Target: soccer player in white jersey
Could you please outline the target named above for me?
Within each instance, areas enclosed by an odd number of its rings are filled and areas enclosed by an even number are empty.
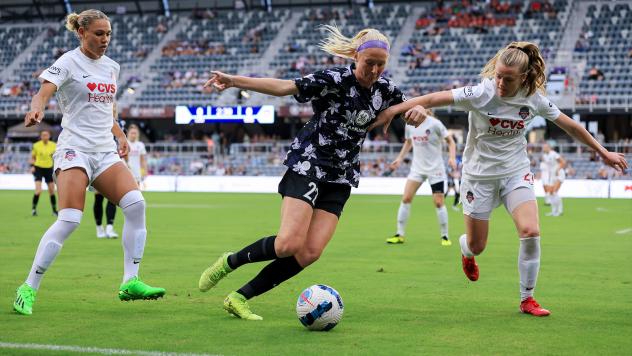
[[[374,126],[382,124],[387,128],[394,115],[405,112],[405,119],[408,124],[419,125],[426,117],[425,108],[453,105],[458,108],[469,112],[469,130],[464,155],[461,190],[466,233],[460,237],[463,271],[472,282],[479,278],[479,270],[474,257],[484,251],[487,243],[490,213],[502,202],[512,217],[520,240],[518,263],[520,282],[520,311],[536,316],[546,316],[551,313],[539,305],[533,297],[540,264],[540,231],[537,206],[533,189],[533,175],[530,171],[530,163],[526,149],[525,129],[535,116],[539,115],[553,122],[574,138],[596,151],[607,165],[622,170],[628,166],[623,154],[608,151],[595,140],[586,129],[563,113],[543,95],[546,79],[545,64],[538,47],[530,42],[513,42],[500,50],[486,65],[481,72],[482,80],[480,84],[424,95],[391,107],[381,114]]]
[[[78,14],[72,13],[67,16],[66,28],[78,36],[80,43],[79,47],[66,53],[40,75],[42,83],[38,93],[32,98],[30,111],[25,116],[26,127],[38,124],[44,117],[44,110],[52,95],[56,94],[63,115],[61,123],[63,130],[58,139],[57,149],[53,157],[60,208],[57,219],[44,234],[40,241],[34,260],[26,281],[17,290],[13,307],[19,314],[32,315],[33,304],[43,276],[59,253],[64,242],[78,226],[82,218],[85,200],[86,188],[91,185],[107,198],[121,206],[125,219],[122,242],[124,254],[124,276],[118,295],[120,300],[153,299],[163,296],[166,290],[145,285],[137,276],[144,249],[146,236],[145,215],[145,202],[131,173],[120,159],[129,153],[129,143],[115,119],[115,97],[117,89],[116,80],[119,74],[119,65],[105,55],[112,33],[110,22],[105,14],[97,10],[86,10]],[[118,147],[113,137],[117,139]]]
[[[147,153],[146,148],[143,142],[139,140],[139,128],[133,124],[129,127],[127,135],[130,145],[130,151],[127,157],[127,163],[140,189],[141,186],[147,171],[147,162],[146,157]]]
[[[548,202],[551,206],[553,212],[546,214],[549,216],[558,216],[562,214],[557,212],[559,211],[562,203],[558,193],[560,187],[565,177],[565,173],[564,169],[565,165],[565,161],[562,156],[551,148],[549,144],[545,143],[542,148],[543,152],[542,158],[543,166],[546,173],[543,173],[543,177],[542,179],[546,197],[548,197]]]
[[[552,150],[549,144],[545,143],[542,148],[543,152],[542,157],[542,163],[541,167],[543,168],[542,175],[542,180],[543,188],[545,192],[545,204],[551,204],[553,192],[552,191],[554,183],[555,176],[557,169],[558,164],[561,160],[560,155],[556,151]]]
[[[452,169],[456,169],[456,146],[454,140],[442,123],[434,117],[429,116],[420,126],[416,127],[409,125],[405,125],[405,142],[397,158],[391,163],[390,168],[394,170],[399,167],[412,147],[413,153],[412,166],[406,182],[404,192],[397,216],[397,233],[385,241],[390,244],[397,244],[404,243],[406,225],[410,215],[411,203],[416,193],[424,181],[428,181],[431,187],[432,194],[440,229],[441,242],[443,246],[450,246],[451,242],[448,236],[448,214],[444,202],[444,197],[447,181],[447,176],[442,154],[443,148],[442,141],[447,142],[449,154],[448,163]]]

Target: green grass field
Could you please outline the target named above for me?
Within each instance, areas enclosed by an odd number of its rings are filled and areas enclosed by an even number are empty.
[[[565,216],[558,218],[545,217],[548,207],[541,209],[542,263],[536,294],[538,301],[553,312],[549,318],[536,318],[518,313],[517,237],[511,221],[502,207],[493,213],[488,248],[478,260],[482,276],[476,284],[468,281],[461,270],[457,237],[464,231],[461,213],[449,210],[452,247],[441,247],[435,213],[428,196],[415,199],[405,245],[387,246],[383,240],[394,232],[399,196],[351,196],[333,241],[317,263],[270,292],[251,301],[252,310],[264,317],[264,322],[246,322],[229,316],[221,307],[224,296],[253,277],[264,264],[246,265],[206,294],[196,290],[200,272],[222,252],[240,248],[258,238],[276,233],[281,199],[276,195],[254,194],[146,193],[149,236],[140,274],[147,283],[167,288],[167,296],[160,301],[122,303],[115,297],[123,270],[121,241],[95,239],[90,195],[82,224],[72,236],[42,282],[32,317],[14,314],[11,307],[15,288],[24,281],[41,235],[53,220],[47,199],[41,199],[38,218],[29,216],[31,192],[0,191],[0,343],[27,343],[168,352],[237,355],[439,354],[498,355],[513,354],[632,355],[632,200],[565,199]],[[316,283],[330,284],[340,292],[346,307],[342,321],[332,332],[311,332],[303,328],[295,316],[295,302],[302,289]],[[0,348],[0,354],[68,354],[64,352]],[[123,218],[119,209],[116,225],[120,233]]]

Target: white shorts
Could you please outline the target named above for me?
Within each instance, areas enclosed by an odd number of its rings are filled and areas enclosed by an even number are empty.
[[[560,181],[558,182],[563,183],[566,177],[566,174],[564,169],[559,169],[555,178],[555,181]]]
[[[443,175],[439,174],[431,175],[425,174],[411,170],[408,176],[407,175],[407,179],[415,181],[421,183],[428,181],[430,185],[431,185],[442,182],[447,182],[447,177],[444,173]]]
[[[487,220],[494,209],[504,202],[507,207],[506,197],[509,193],[520,188],[528,188],[529,192],[527,197],[523,200],[536,200],[533,188],[534,180],[533,173],[529,172],[509,177],[489,180],[470,180],[462,177],[461,186],[461,195],[460,199],[463,206],[463,213],[474,218],[482,220]]]
[[[550,173],[547,171],[543,171],[545,170],[541,171],[541,175],[540,179],[541,179],[543,185],[547,186],[548,185],[552,185]]]
[[[63,149],[55,152],[53,156],[54,164],[54,172],[61,170],[63,171],[72,168],[82,168],[87,174],[89,181],[89,186],[102,173],[110,167],[118,162],[122,161],[117,152],[84,152],[72,149]]]

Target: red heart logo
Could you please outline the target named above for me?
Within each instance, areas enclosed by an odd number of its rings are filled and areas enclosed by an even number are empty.
[[[91,91],[95,91],[93,90],[98,86],[94,83],[88,83],[87,86]]]
[[[496,118],[490,118],[489,120],[493,127],[494,126],[495,126],[500,123],[501,120]]]

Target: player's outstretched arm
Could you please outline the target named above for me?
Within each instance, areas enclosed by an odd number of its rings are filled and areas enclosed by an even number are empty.
[[[449,155],[448,163],[450,167],[454,170],[458,169],[457,168],[456,161],[456,144],[451,134],[445,138],[446,142],[447,142]]]
[[[217,71],[211,71],[211,78],[205,83],[204,87],[209,87],[216,90],[221,91],[232,87],[259,92],[265,94],[275,96],[282,96],[298,94],[298,89],[293,80],[285,80],[273,78],[254,78],[227,74]]]
[[[39,90],[37,94],[33,96],[31,103],[30,111],[26,113],[24,121],[26,128],[37,124],[41,122],[44,117],[45,108],[51,98],[57,90],[56,85],[48,81],[44,81]]]
[[[627,169],[628,165],[623,153],[611,152],[607,150],[581,125],[563,113],[553,122],[565,131],[572,137],[588,146],[597,152],[603,159],[604,163],[620,171]]]
[[[386,132],[393,118],[399,114],[406,113],[405,120],[412,116],[410,111],[417,106],[421,106],[421,109],[453,105],[454,101],[451,90],[432,93],[418,97],[412,98],[401,103],[390,107],[380,113],[376,121],[371,126],[369,130],[379,126],[383,126],[383,131]]]

